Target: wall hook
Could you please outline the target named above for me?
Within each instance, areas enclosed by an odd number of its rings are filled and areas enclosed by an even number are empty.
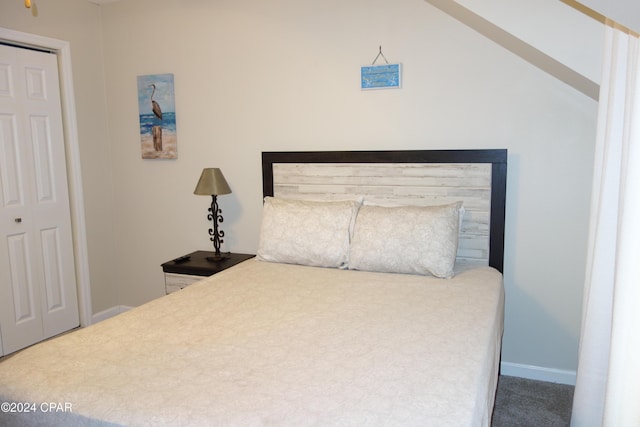
[[[381,55],[382,57],[386,63],[386,64],[390,64],[389,63],[386,58],[382,52],[382,48],[383,47],[379,46],[379,52],[377,56],[375,58],[372,63],[372,65],[375,65],[376,62]]]

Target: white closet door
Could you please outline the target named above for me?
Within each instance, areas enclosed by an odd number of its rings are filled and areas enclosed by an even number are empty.
[[[56,55],[47,53],[0,45],[0,240],[0,332],[4,354],[9,353],[77,326],[79,321],[68,190]]]

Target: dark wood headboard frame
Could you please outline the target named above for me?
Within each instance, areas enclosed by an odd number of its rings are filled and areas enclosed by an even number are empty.
[[[503,272],[506,189],[507,165],[507,149],[487,149],[485,150],[411,150],[389,151],[317,151],[295,152],[262,152],[263,192],[264,197],[274,195],[273,180],[273,165],[280,163],[490,163],[492,167],[491,192],[491,208],[489,248],[489,265]]]

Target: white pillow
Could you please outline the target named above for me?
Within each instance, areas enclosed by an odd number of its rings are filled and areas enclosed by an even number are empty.
[[[349,247],[351,235],[350,230],[360,205],[358,201],[314,201],[285,199],[266,197],[264,202],[259,246],[256,258],[266,261],[325,267],[348,268]]]
[[[448,278],[453,276],[458,243],[461,202],[438,206],[416,206],[386,207],[365,205],[361,207],[356,218],[349,258],[349,268],[359,270],[416,274],[430,274],[437,277]]]
[[[398,204],[392,201],[383,200],[381,201],[375,200],[377,201],[372,201],[368,199],[363,198],[361,202],[364,205],[371,206],[394,207],[403,207],[408,205]],[[461,233],[463,229],[463,225],[465,210],[463,203],[464,202],[460,202],[459,217],[459,233]]]

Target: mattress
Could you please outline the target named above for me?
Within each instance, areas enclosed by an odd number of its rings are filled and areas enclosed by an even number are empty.
[[[32,347],[0,363],[0,425],[122,425],[137,426],[156,425],[287,426],[376,425],[489,426],[495,391],[503,325],[504,299],[502,275],[494,268],[484,267],[462,272],[450,279],[401,274],[376,273],[271,263],[252,259],[171,294],[94,325]]]

